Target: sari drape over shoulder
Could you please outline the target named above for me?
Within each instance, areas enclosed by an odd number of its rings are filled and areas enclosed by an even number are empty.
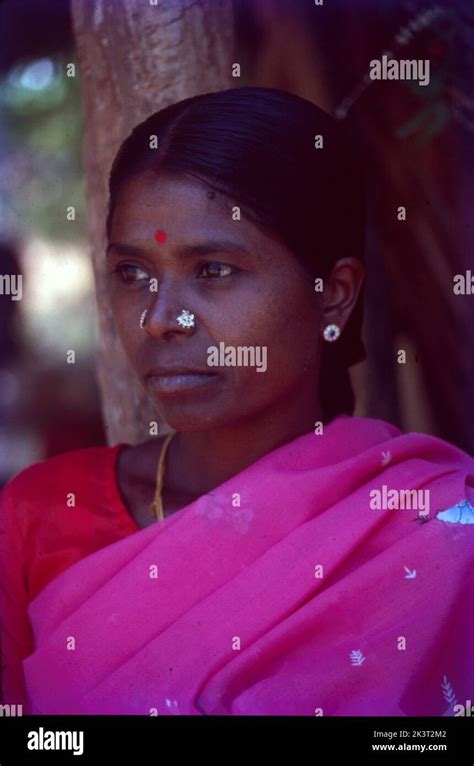
[[[439,438],[421,434],[401,434],[394,426],[379,420],[339,416],[324,428],[324,435],[308,433],[270,452],[208,494],[156,524],[122,537],[73,563],[46,584],[27,606],[35,647],[22,661],[29,714],[39,714],[419,716],[455,715],[454,706],[474,697],[474,458]]]

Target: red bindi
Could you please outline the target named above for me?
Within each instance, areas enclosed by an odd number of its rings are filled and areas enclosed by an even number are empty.
[[[162,243],[166,242],[167,237],[166,233],[162,230],[157,230],[154,235],[155,239],[158,243]]]

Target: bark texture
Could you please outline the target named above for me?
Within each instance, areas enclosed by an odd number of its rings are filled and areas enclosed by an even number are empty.
[[[161,434],[169,430],[160,420],[155,408],[141,387],[126,357],[115,330],[104,279],[105,255],[105,229],[108,176],[113,159],[121,143],[136,125],[155,111],[179,100],[202,93],[227,88],[237,84],[230,71],[233,62],[234,32],[232,0],[177,0],[150,5],[149,0],[72,0],[71,4],[78,71],[80,77],[84,120],[83,156],[91,254],[96,282],[99,330],[97,366],[108,443],[126,442],[134,444],[149,438],[150,421],[159,421]]]

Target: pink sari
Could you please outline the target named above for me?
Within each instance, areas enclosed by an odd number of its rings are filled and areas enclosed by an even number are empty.
[[[308,433],[263,456],[243,472],[164,520],[83,558],[50,582],[30,604],[29,614],[35,637],[35,651],[23,662],[30,714],[241,715],[408,716],[455,715],[454,706],[474,697],[474,459],[441,439],[421,434],[401,434],[394,426],[379,420],[339,416],[325,428],[324,436]],[[408,507],[373,508],[372,491],[388,489],[430,491],[430,516]]]

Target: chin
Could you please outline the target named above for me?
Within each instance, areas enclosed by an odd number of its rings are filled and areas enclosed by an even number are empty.
[[[182,405],[170,406],[169,402],[164,406],[163,402],[159,402],[154,398],[154,403],[161,417],[172,430],[183,432],[203,432],[228,428],[237,423],[243,420],[248,413],[236,410],[236,407],[222,407],[216,408],[214,403],[212,408],[207,409],[200,403],[191,404],[186,406]]]
[[[225,413],[213,411],[206,412],[198,403],[185,405],[177,404],[173,406],[168,402],[165,404],[155,398],[153,400],[156,408],[159,414],[169,427],[176,431],[185,432],[191,432],[208,431],[228,425],[229,419]]]

